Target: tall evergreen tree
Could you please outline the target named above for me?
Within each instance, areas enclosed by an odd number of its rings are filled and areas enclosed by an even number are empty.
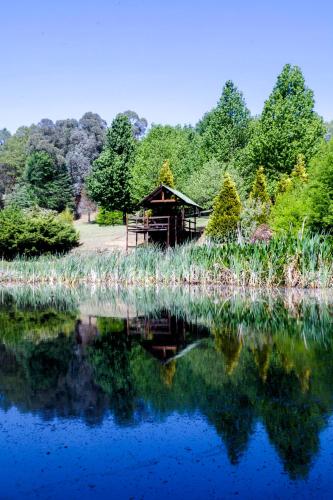
[[[225,174],[224,179],[220,193],[217,196],[214,201],[213,210],[208,223],[206,231],[207,236],[212,238],[221,240],[234,237],[235,236],[240,216],[242,205],[235,184],[229,174]]]
[[[45,151],[36,151],[30,155],[27,159],[26,165],[23,178],[25,184],[29,187],[31,192],[35,197],[39,206],[45,208],[59,211],[63,211],[68,206],[72,206],[73,202],[73,196],[70,179],[67,172],[65,165],[61,166],[56,166],[55,160]]]
[[[284,173],[290,174],[299,154],[303,153],[306,163],[315,154],[324,136],[325,130],[322,119],[314,112],[314,99],[313,92],[307,87],[302,73],[299,67],[286,64],[279,76],[272,92],[264,107],[263,112],[248,146],[246,157],[242,159],[246,177],[250,179],[259,165],[265,165],[270,178],[277,178]]]
[[[246,105],[243,95],[237,88],[232,81],[228,80],[224,86],[221,97],[216,107],[211,112],[206,115],[197,127],[198,131],[202,134],[202,141],[205,154],[208,159],[213,157],[221,162],[229,161],[239,149],[243,148],[248,143],[249,135],[250,113]]]
[[[136,145],[133,137],[131,124],[128,118],[123,115],[118,115],[113,121],[110,128],[107,132],[106,142],[106,146],[98,159],[94,162],[92,171],[87,180],[87,192],[91,199],[97,203],[103,208],[109,210],[118,210],[123,212],[123,217],[125,222],[126,213],[131,209],[132,204],[130,188],[131,170],[134,158]]]

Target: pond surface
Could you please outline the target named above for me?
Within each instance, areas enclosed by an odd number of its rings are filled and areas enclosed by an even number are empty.
[[[0,288],[0,498],[194,498],[331,498],[333,494],[333,298],[329,293],[281,292],[271,293],[222,289],[98,289],[24,288]]]

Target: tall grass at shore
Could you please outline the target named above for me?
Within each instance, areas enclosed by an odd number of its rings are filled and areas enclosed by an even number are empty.
[[[214,244],[181,246],[164,251],[156,247],[148,247],[140,248],[127,254],[121,251],[116,251],[105,253],[74,253],[63,256],[45,256],[37,258],[19,258],[12,261],[0,261],[0,283],[60,283],[75,284],[80,283],[156,284],[210,284],[257,287],[280,287],[328,288],[333,286],[333,247],[330,239],[315,235],[296,238],[288,236],[272,240],[270,243],[246,244],[228,243],[220,245]]]

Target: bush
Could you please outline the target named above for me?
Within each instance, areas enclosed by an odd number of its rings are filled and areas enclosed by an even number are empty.
[[[32,256],[39,255],[45,253],[63,253],[68,251],[79,244],[79,236],[71,224],[63,221],[51,211],[37,209],[24,211],[16,208],[6,208],[0,212],[0,257],[7,259],[11,259],[19,255]]]
[[[123,224],[123,215],[121,211],[109,211],[101,207],[100,207],[97,214],[96,218],[96,222],[100,225],[119,225]]]

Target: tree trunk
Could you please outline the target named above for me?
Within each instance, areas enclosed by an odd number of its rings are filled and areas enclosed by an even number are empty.
[[[126,225],[126,211],[123,211],[123,224]]]

